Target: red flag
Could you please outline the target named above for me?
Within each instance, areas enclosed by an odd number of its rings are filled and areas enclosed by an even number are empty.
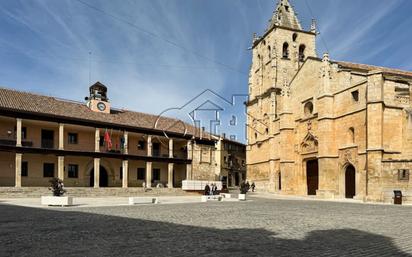
[[[112,144],[110,136],[108,132],[109,131],[106,131],[104,136],[104,140],[106,145],[107,150],[109,150],[110,151],[112,147]]]

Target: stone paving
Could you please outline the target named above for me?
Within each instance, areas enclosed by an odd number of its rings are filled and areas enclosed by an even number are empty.
[[[225,202],[191,203],[127,206],[67,208],[33,208],[0,204],[0,256],[185,256],[412,256],[412,207],[406,206],[372,205],[316,201],[284,200],[253,198],[246,202]]]

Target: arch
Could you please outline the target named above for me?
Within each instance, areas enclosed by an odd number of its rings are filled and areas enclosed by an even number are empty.
[[[302,43],[299,47],[299,61],[302,62],[305,60],[305,52],[306,46],[303,44]]]
[[[356,172],[355,167],[351,164],[347,164],[344,170],[345,170],[345,198],[347,198],[351,199],[355,197],[356,193]]]
[[[102,166],[100,166],[99,183],[99,187],[108,187],[109,185],[109,175],[106,169]],[[94,187],[94,167],[90,172],[90,184],[89,182],[90,187]]]
[[[282,57],[288,59],[289,57],[289,45],[286,41],[283,45],[283,48]]]
[[[293,33],[292,38],[293,42],[296,42],[298,35],[297,33]]]
[[[313,112],[314,107],[312,102],[310,101],[306,103],[305,102],[304,108],[304,112],[305,116],[310,116]]]

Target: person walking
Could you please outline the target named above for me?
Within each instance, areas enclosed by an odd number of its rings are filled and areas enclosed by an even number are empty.
[[[207,183],[204,189],[204,195],[210,195],[210,190],[211,190],[209,185]]]
[[[255,187],[256,187],[254,182],[252,182],[251,187],[253,193],[255,191]]]
[[[250,188],[250,185],[248,181],[246,181],[246,188],[248,192]]]

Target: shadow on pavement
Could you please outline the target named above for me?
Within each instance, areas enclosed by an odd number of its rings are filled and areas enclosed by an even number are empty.
[[[81,212],[48,210],[5,205],[0,205],[0,256],[148,256],[332,256],[357,256],[361,255],[380,256],[384,255],[397,256],[412,256],[399,251],[390,238],[357,230],[347,229],[313,231],[300,240],[279,238],[273,233],[263,229],[221,229],[181,225],[172,223],[151,221]]]

